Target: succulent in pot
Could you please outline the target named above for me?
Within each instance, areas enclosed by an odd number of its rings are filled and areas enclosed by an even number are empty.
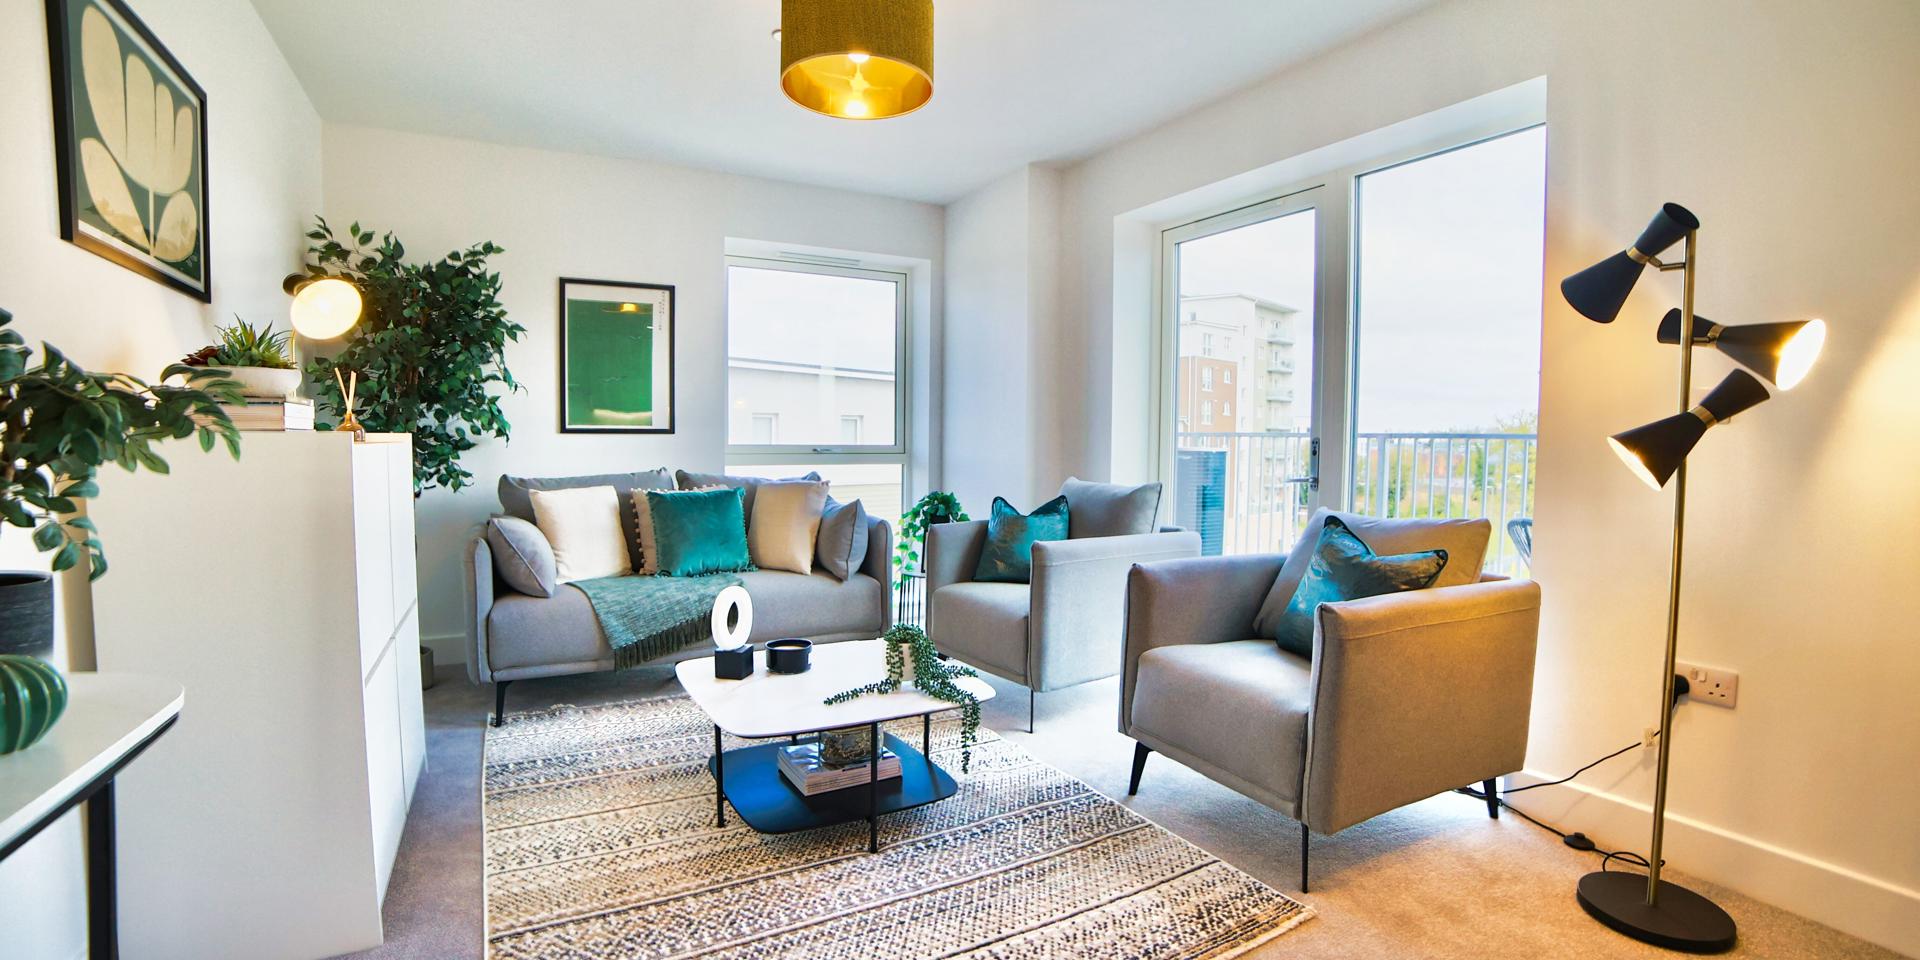
[[[301,385],[301,374],[291,361],[291,331],[274,332],[272,324],[257,328],[236,315],[234,325],[217,327],[218,341],[183,358],[181,362],[187,366],[225,369],[228,378],[238,384],[243,397],[279,399],[292,395]]]

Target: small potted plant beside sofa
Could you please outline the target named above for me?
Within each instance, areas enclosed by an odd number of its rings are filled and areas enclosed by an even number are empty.
[[[503,476],[498,484],[501,513],[489,519],[468,543],[466,577],[469,679],[496,686],[495,724],[504,712],[504,691],[513,680],[609,670],[646,663],[667,663],[711,652],[705,626],[713,598],[728,582],[743,585],[755,603],[750,642],[801,636],[819,643],[879,637],[893,624],[890,573],[892,529],[884,519],[867,515],[861,502],[836,503],[818,475],[776,480],[660,469],[630,473],[549,478]]]

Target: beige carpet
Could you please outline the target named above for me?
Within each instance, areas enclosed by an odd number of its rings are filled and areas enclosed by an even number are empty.
[[[1573,900],[1574,882],[1598,864],[1598,856],[1568,849],[1550,835],[1513,817],[1490,821],[1479,802],[1453,794],[1431,798],[1313,842],[1313,891],[1298,893],[1298,830],[1294,822],[1158,756],[1149,761],[1141,795],[1125,798],[1131,743],[1115,731],[1117,683],[1110,680],[1041,696],[1038,734],[1027,735],[1025,692],[995,680],[1000,697],[985,704],[983,722],[1034,755],[1316,910],[1316,918],[1249,956],[1300,958],[1674,958],[1613,933],[1588,918]],[[485,953],[480,787],[485,718],[492,707],[490,688],[469,685],[459,667],[447,667],[426,697],[430,762],[412,809],[386,901],[386,945],[359,955],[374,960],[474,960]],[[1729,957],[1895,959],[1897,955],[1768,903],[1688,878],[1681,862],[1670,871],[1675,878],[1713,896],[1740,924],[1740,943]],[[532,711],[563,703],[589,705],[679,693],[670,668],[516,682],[510,693],[509,712]]]
[[[1238,956],[1287,932],[1313,915],[1309,909],[984,730],[955,797],[880,818],[878,853],[868,853],[865,821],[786,835],[759,835],[730,812],[724,827],[714,824],[710,721],[689,698],[673,697],[517,714],[487,737],[483,800],[489,954],[496,960],[550,960],[563,957],[702,958],[1042,958],[1096,956],[1206,960]],[[946,713],[934,724],[933,755],[952,771],[959,768],[958,720]],[[905,721],[892,733],[917,740],[918,721]],[[728,750],[750,744],[728,737]]]

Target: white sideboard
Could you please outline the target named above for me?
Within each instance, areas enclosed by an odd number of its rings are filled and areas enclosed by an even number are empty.
[[[93,589],[97,668],[167,677],[186,686],[186,705],[175,731],[119,779],[121,951],[130,960],[223,957],[308,960],[370,947],[382,941],[381,906],[425,752],[418,637],[410,436],[373,433],[364,443],[326,432],[248,432],[237,463],[220,448],[206,455],[185,441],[167,445],[171,475],[103,469],[100,496],[90,504],[111,568]]]

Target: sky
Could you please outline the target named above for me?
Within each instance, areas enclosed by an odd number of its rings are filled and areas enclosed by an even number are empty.
[[[1534,413],[1538,402],[1546,130],[1536,128],[1364,176],[1358,180],[1358,317],[1358,432],[1398,432],[1493,428],[1498,420]],[[1313,213],[1285,217],[1183,244],[1180,259],[1182,296],[1244,292],[1300,309],[1300,333],[1310,328],[1314,285]]]

